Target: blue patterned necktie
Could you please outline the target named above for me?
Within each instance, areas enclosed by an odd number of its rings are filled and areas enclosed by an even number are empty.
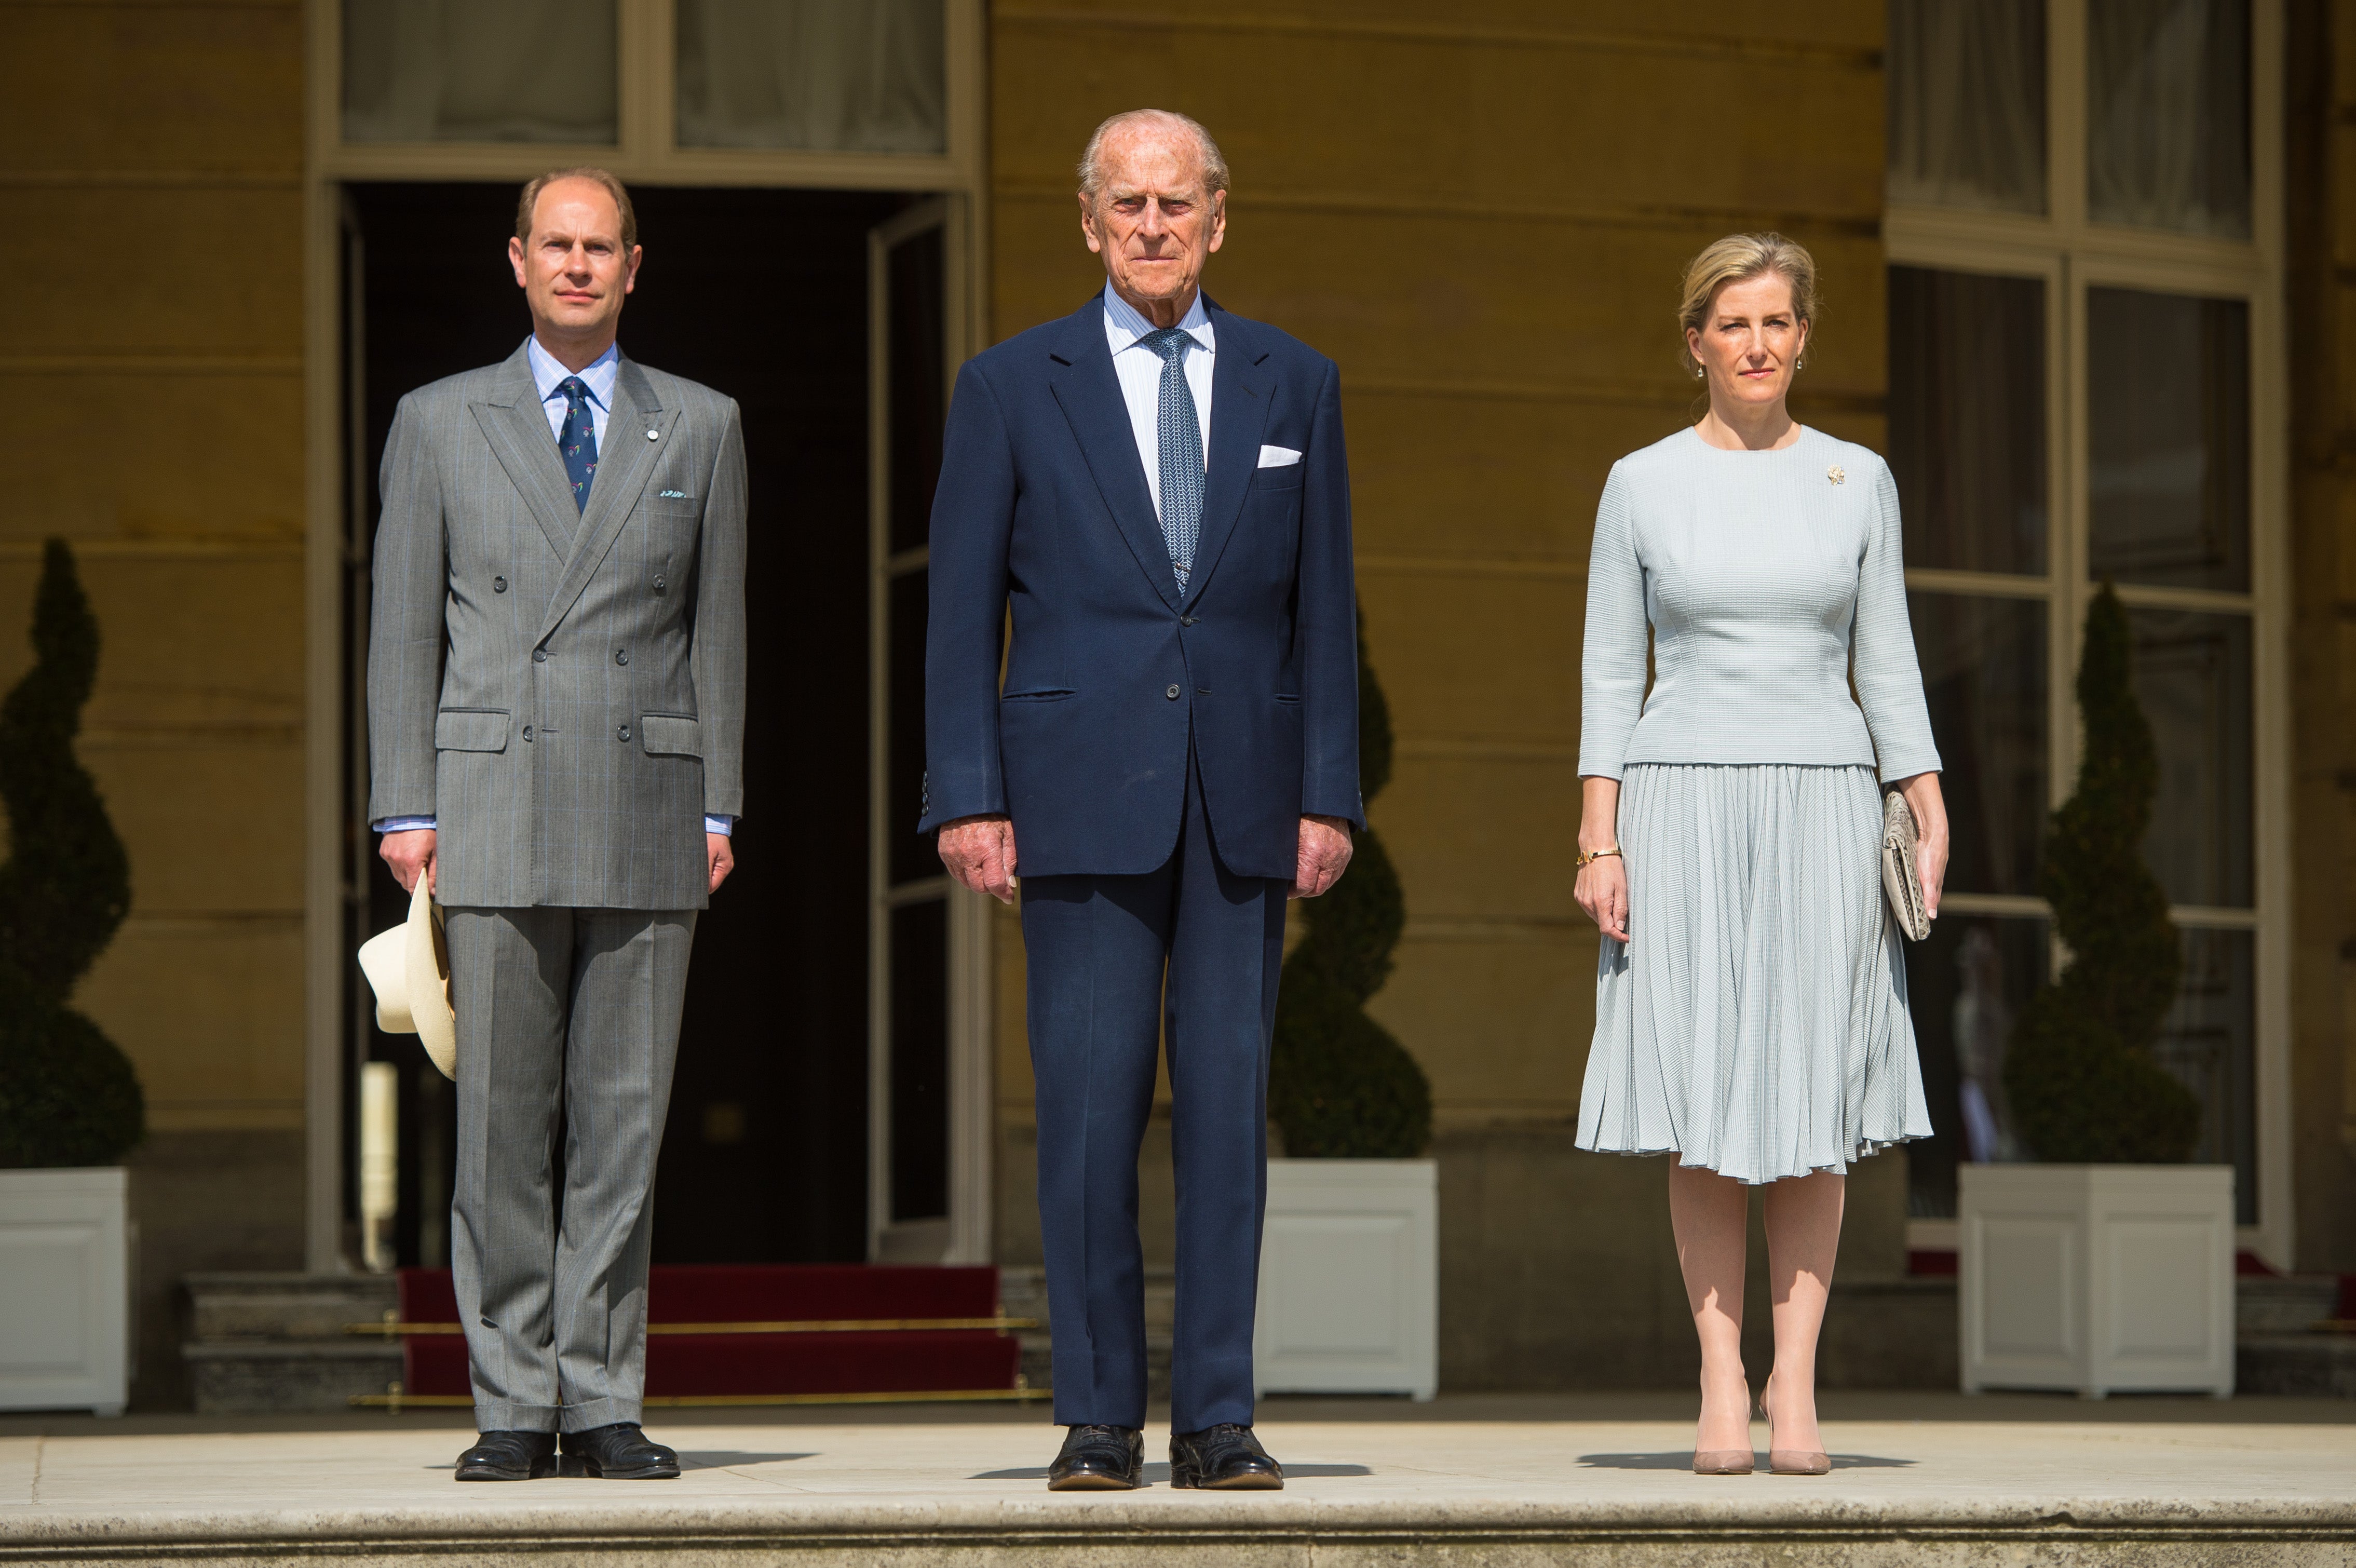
[[[1199,533],[1205,485],[1204,446],[1197,408],[1184,369],[1185,353],[1194,339],[1181,328],[1156,329],[1138,340],[1163,360],[1160,380],[1157,429],[1160,479],[1161,524],[1182,595],[1187,589]]]
[[[567,399],[568,410],[558,438],[577,512],[584,509],[597,461],[597,447],[594,417],[587,387],[578,377],[568,377],[558,387]]]

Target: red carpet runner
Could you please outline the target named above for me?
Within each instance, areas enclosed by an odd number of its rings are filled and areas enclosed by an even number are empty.
[[[1012,1333],[990,1327],[702,1333],[700,1326],[851,1320],[862,1323],[997,1318],[999,1305],[995,1268],[883,1265],[654,1266],[649,1283],[647,1395],[649,1402],[756,1402],[763,1399],[1017,1390],[1020,1347]],[[446,1330],[403,1335],[403,1398],[464,1397],[469,1393],[466,1344],[461,1334]],[[400,1319],[404,1326],[459,1323],[450,1272],[405,1268],[398,1273]],[[666,1326],[699,1326],[699,1332],[666,1332]]]

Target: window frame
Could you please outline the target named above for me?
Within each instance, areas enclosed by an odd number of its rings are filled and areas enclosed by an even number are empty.
[[[944,198],[948,214],[948,360],[957,363],[989,345],[990,333],[985,0],[944,0],[946,148],[940,155],[684,148],[676,145],[676,0],[617,0],[617,137],[612,145],[346,142],[342,134],[341,0],[302,0],[305,23],[304,281],[305,585],[305,1257],[310,1270],[337,1272],[349,1266],[343,1222],[348,1161],[344,1016],[350,967],[344,929],[350,844],[347,837],[344,574],[349,553],[346,420],[340,226],[346,182],[386,181],[515,183],[566,164],[594,164],[633,185],[904,191]],[[995,925],[986,898],[959,890],[950,897],[949,1045],[954,1090],[951,1262],[988,1262],[992,1245]]]
[[[1888,264],[2041,279],[2046,292],[2049,552],[2045,577],[1931,569],[1908,569],[1910,591],[2042,599],[2049,606],[2049,804],[2059,806],[2074,786],[2080,737],[2072,686],[2089,597],[2087,290],[2116,286],[2245,301],[2250,313],[2251,584],[2249,593],[2120,584],[2119,597],[2128,607],[2246,615],[2252,622],[2255,898],[2249,908],[2171,905],[2178,925],[2254,932],[2256,1224],[2239,1228],[2237,1241],[2279,1269],[2292,1262],[2294,1214],[2290,1066],[2290,733],[2289,450],[2283,134],[2285,23],[2282,0],[2251,0],[2252,230],[2246,242],[2093,222],[2086,215],[2087,0],[2047,0],[2048,211],[2042,216],[1890,203],[1883,217]],[[1960,915],[2051,918],[2043,899],[1954,891],[1944,906]],[[1954,1222],[1912,1220],[1909,1240],[1917,1247],[1953,1247]]]

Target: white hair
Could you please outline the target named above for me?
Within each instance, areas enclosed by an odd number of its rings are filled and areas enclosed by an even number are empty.
[[[1207,194],[1229,190],[1229,170],[1218,145],[1205,126],[1191,117],[1176,112],[1148,108],[1119,113],[1103,121],[1089,137],[1077,166],[1078,191],[1093,202],[1102,189],[1105,175],[1102,161],[1103,145],[1113,133],[1127,126],[1148,124],[1183,129],[1195,138]]]

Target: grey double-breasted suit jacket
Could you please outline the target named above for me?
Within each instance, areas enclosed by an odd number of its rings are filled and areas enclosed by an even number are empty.
[[[505,362],[433,383],[401,400],[382,463],[368,669],[372,820],[417,815],[437,818],[437,901],[449,906],[701,909],[708,901],[704,814],[742,814],[746,485],[737,405],[705,387],[623,360],[585,511],[578,512],[523,348]]]

